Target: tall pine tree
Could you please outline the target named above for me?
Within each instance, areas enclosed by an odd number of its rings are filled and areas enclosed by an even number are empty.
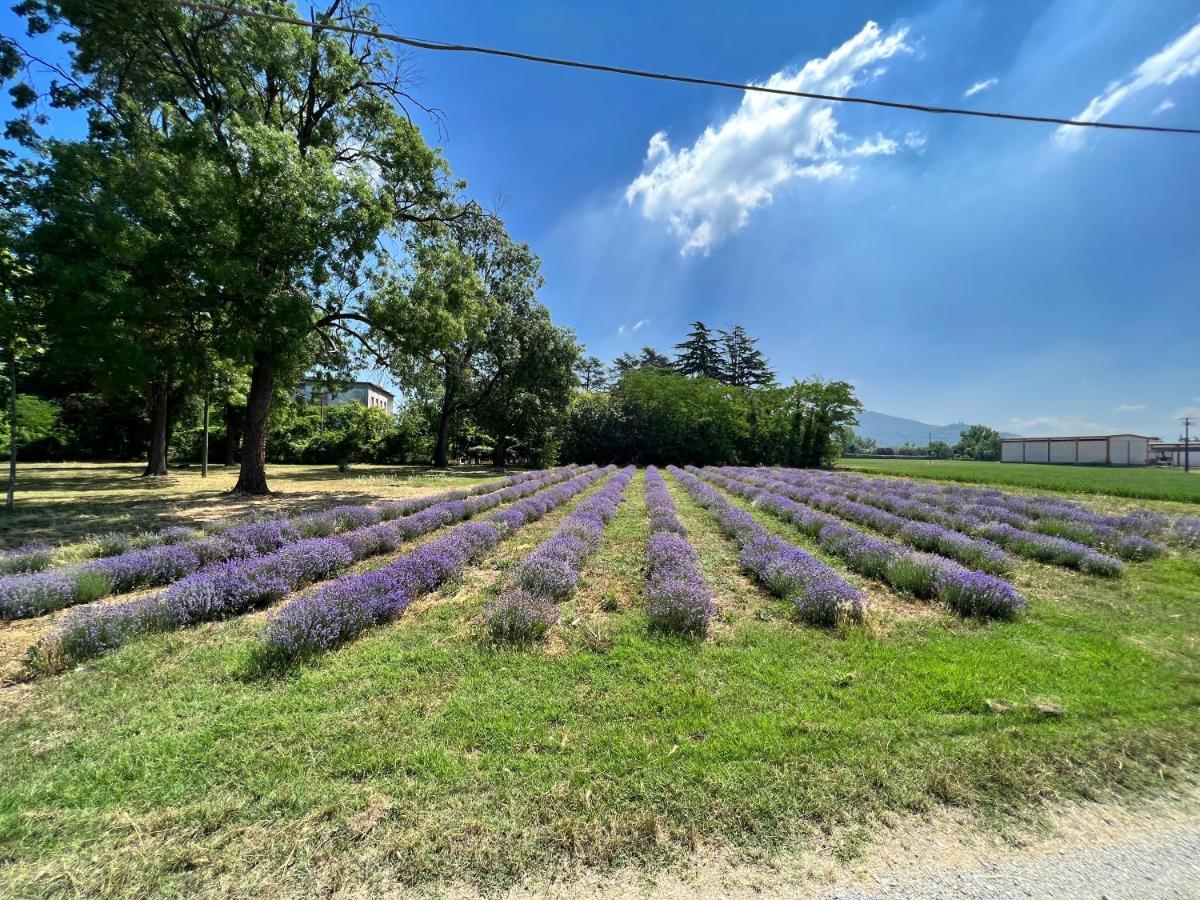
[[[702,321],[694,321],[692,325],[692,330],[685,341],[675,346],[678,353],[674,362],[674,367],[679,373],[691,376],[695,375],[711,378],[719,381],[723,380],[724,370],[721,347],[711,330]]]
[[[724,352],[724,382],[733,386],[746,387],[761,387],[775,383],[775,376],[762,353],[757,348],[757,339],[750,338],[742,326],[737,325],[730,331],[721,331],[721,342]]]

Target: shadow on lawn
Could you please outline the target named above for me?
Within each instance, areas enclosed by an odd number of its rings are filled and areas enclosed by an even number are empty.
[[[444,469],[422,466],[375,467],[339,472],[335,466],[306,468],[300,471],[268,469],[268,476],[278,493],[263,498],[229,493],[237,470],[214,465],[210,482],[200,481],[198,467],[174,469],[165,478],[142,478],[140,464],[91,464],[74,469],[57,465],[27,466],[19,473],[16,511],[0,517],[0,547],[13,547],[40,541],[56,544],[77,542],[100,532],[158,530],[166,527],[295,515],[343,504],[364,504],[384,499],[380,487],[397,486],[437,492],[463,483],[495,479],[512,472],[481,466]]]

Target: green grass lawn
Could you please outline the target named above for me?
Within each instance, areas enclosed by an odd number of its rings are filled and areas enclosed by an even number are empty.
[[[143,463],[38,463],[19,466],[14,512],[0,515],[0,547],[11,547],[37,541],[69,543],[103,531],[156,530],[172,526],[248,518],[261,514],[295,514],[343,503],[356,504],[470,486],[502,474],[483,466],[440,470],[425,466],[356,465],[342,473],[333,465],[269,465],[269,483],[276,496],[269,498],[238,496],[228,493],[237,481],[237,467],[212,466],[208,478],[201,478],[198,467],[172,469],[169,476],[142,478]]]
[[[1133,468],[1027,464],[949,460],[871,459],[839,459],[837,467],[859,471],[926,479],[981,483],[998,486],[1084,494],[1095,494],[1200,504],[1200,472],[1186,473],[1181,469],[1143,467]]]
[[[266,679],[247,676],[247,660],[262,614],[142,640],[64,676],[0,689],[0,895],[303,894],[445,889],[460,881],[491,889],[585,865],[635,864],[650,868],[687,859],[696,847],[771,851],[821,836],[849,856],[870,838],[881,814],[962,806],[983,816],[1025,814],[1056,798],[1121,795],[1188,776],[1200,745],[1200,553],[1179,554],[1129,567],[1126,577],[1110,581],[1024,561],[1014,580],[1031,599],[1031,611],[1016,623],[975,623],[868,584],[876,608],[867,626],[832,632],[794,624],[786,604],[768,596],[739,572],[736,552],[704,511],[667,480],[716,594],[719,614],[709,640],[699,643],[648,634],[641,596],[647,525],[641,473],[546,645],[523,651],[493,649],[481,640],[477,617],[506,570],[545,537],[586,494],[502,543],[460,582],[420,602],[405,617],[294,673]],[[770,530],[803,544],[793,527],[761,514]],[[1061,717],[1037,711],[1041,702],[1061,705]]]

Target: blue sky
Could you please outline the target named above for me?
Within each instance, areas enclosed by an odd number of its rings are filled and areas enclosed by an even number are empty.
[[[981,421],[1019,433],[1143,432],[1174,438],[1179,412],[1200,413],[1200,137],[1116,133],[1059,134],[1054,127],[934,116],[785,100],[746,100],[738,93],[570,71],[499,59],[415,52],[423,80],[416,95],[445,114],[446,134],[428,129],[473,194],[487,204],[500,195],[510,231],[541,254],[547,283],[542,300],[598,355],[607,358],[647,343],[667,351],[697,318],[717,327],[744,324],[784,378],[818,375],[851,380],[868,408],[934,422]],[[690,2],[574,4],[540,2],[411,4],[379,0],[389,27],[415,36],[741,81],[775,82],[817,91],[1042,114],[1200,126],[1200,4],[1178,0],[1143,2],[739,3]],[[16,29],[6,10],[0,28]]]

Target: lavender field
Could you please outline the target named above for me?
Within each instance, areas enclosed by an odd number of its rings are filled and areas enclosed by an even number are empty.
[[[383,890],[465,874],[481,886],[575,865],[662,864],[703,842],[775,846],[819,829],[855,828],[872,816],[950,803],[983,813],[1017,813],[1039,796],[1123,793],[1184,776],[1197,749],[1200,520],[1180,505],[1004,491],[991,487],[802,468],[567,466],[482,479],[468,486],[280,516],[101,534],[81,543],[16,545],[0,556],[0,617],[5,685],[0,737],[14,776],[0,788],[0,886],[86,884],[89,893],[138,893],[153,883],[179,890],[226,875],[253,885],[318,876],[323,891],[347,877]]]

